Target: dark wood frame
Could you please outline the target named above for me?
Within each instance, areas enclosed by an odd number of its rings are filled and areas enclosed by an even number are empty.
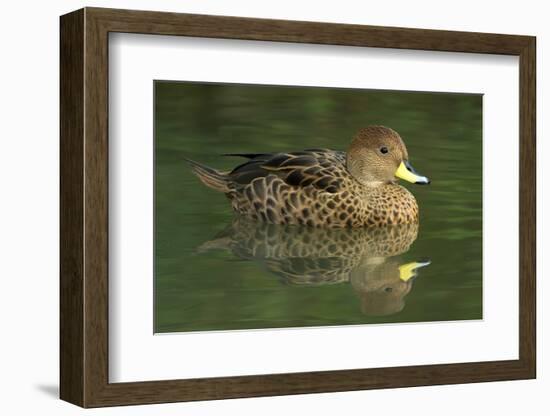
[[[60,95],[61,117],[61,185],[60,382],[60,395],[63,400],[85,407],[92,407],[305,393],[327,392],[536,378],[535,280],[536,217],[535,138],[535,37],[522,36],[382,27],[139,11],[86,8],[61,16],[61,88]],[[126,383],[109,383],[108,374],[108,38],[109,32],[119,32],[305,43],[513,55],[519,56],[520,74],[520,176],[519,359],[515,360],[281,374]]]

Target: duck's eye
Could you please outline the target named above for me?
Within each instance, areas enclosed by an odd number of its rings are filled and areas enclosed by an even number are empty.
[[[385,147],[381,147],[380,150],[380,152],[383,154],[387,154],[389,152],[388,148],[384,146]]]

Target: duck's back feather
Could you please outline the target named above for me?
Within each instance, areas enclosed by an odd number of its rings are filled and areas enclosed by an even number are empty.
[[[324,149],[312,149],[299,152],[279,153],[244,154],[233,154],[231,155],[249,158],[246,162],[239,165],[226,175],[228,180],[240,187],[248,185],[255,179],[275,175],[281,179],[287,184],[294,187],[305,187],[311,185],[326,192],[335,193],[339,191],[342,184],[342,179],[347,172],[345,165],[345,153]]]

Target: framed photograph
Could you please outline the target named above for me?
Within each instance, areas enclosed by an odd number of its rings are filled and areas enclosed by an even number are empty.
[[[535,37],[92,8],[61,16],[61,352],[61,399],[85,407],[92,407],[525,379],[536,377],[535,288],[535,159]]]

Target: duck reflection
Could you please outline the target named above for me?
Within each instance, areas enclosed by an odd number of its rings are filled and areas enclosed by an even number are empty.
[[[362,312],[369,316],[386,316],[400,312],[405,307],[405,297],[411,290],[419,269],[430,264],[428,259],[407,262],[400,256],[407,252],[417,237],[418,224],[355,229],[349,228],[319,228],[259,223],[236,217],[233,223],[213,239],[201,245],[197,251],[201,252],[220,249],[229,251],[239,258],[257,262],[276,275],[286,284],[310,286],[349,283],[359,298]]]

